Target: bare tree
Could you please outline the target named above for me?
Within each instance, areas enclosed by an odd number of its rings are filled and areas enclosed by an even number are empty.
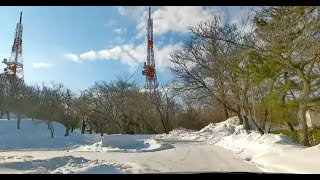
[[[178,111],[178,106],[174,99],[174,96],[171,91],[171,94],[169,94],[169,88],[164,88],[166,87],[162,86],[161,90],[156,94],[152,97],[152,102],[158,115],[160,116],[160,121],[164,130],[164,132],[168,134],[172,129],[172,124],[171,124],[175,115]]]
[[[249,114],[249,104],[248,95],[251,83],[250,81],[250,77],[246,71],[246,65],[248,67],[247,58],[243,50],[232,43],[220,39],[228,39],[233,42],[241,41],[241,35],[236,26],[227,24],[223,25],[218,17],[215,17],[214,21],[210,22],[201,23],[196,27],[191,29],[193,36],[192,40],[185,43],[181,50],[177,51],[171,55],[174,66],[171,70],[174,74],[176,78],[176,82],[179,86],[175,89],[181,92],[189,91],[198,99],[207,98],[211,98],[219,103],[225,110],[225,115],[229,117],[229,111],[239,116],[240,122],[244,124],[245,129],[250,129],[247,117]]]

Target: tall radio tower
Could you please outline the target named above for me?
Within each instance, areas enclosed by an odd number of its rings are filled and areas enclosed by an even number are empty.
[[[147,29],[147,60],[144,64],[144,69],[142,72],[143,75],[146,76],[145,87],[144,87],[150,95],[156,93],[158,86],[157,78],[156,74],[155,63],[154,55],[153,42],[153,21],[151,18],[151,8],[149,5],[149,15]]]
[[[22,11],[20,14],[20,18],[19,23],[17,23],[14,41],[13,43],[11,55],[10,56],[8,61],[6,58],[5,58],[2,63],[6,64],[7,67],[3,70],[5,71],[4,74],[2,74],[3,77],[7,79],[18,79],[23,81],[24,77],[23,70],[22,48],[22,33],[23,29],[22,22]]]

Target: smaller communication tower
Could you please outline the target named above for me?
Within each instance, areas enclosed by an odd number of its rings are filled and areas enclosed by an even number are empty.
[[[150,94],[155,94],[157,90],[158,86],[157,78],[156,74],[155,63],[154,55],[153,42],[153,21],[151,18],[151,7],[149,7],[149,15],[147,29],[147,60],[144,64],[144,69],[142,72],[142,73],[145,77],[146,75],[145,88]]]
[[[17,23],[15,34],[15,36],[12,48],[11,54],[9,58],[9,60],[5,58],[2,62],[3,63],[8,67],[4,68],[4,73],[0,75],[2,79],[18,79],[23,81],[24,77],[23,70],[22,48],[22,34],[23,30],[22,21],[22,11],[20,14],[20,18],[19,23]]]

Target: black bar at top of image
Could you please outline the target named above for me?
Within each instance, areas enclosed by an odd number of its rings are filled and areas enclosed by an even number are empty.
[[[287,5],[291,6],[302,5],[320,5],[320,0],[1,0],[0,3],[1,6],[99,6],[159,6],[201,6],[205,5],[214,6],[258,6],[264,6]]]

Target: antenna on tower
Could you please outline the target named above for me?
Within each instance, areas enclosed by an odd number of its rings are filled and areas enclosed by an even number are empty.
[[[20,16],[19,23],[17,23],[15,35],[13,44],[11,54],[8,61],[6,58],[1,62],[3,63],[8,67],[4,68],[4,72],[5,71],[1,76],[7,79],[19,79],[23,81],[24,77],[23,72],[23,68],[22,49],[22,34],[23,30],[22,21],[22,12],[20,12]]]
[[[22,20],[22,12],[20,12],[20,19],[19,23],[21,24]]]
[[[147,59],[144,65],[142,73],[145,77],[146,75],[145,88],[149,93],[151,95],[156,93],[157,91],[158,85],[156,73],[155,64],[154,54],[153,43],[153,22],[151,18],[151,8],[149,5],[149,15],[147,29]]]

